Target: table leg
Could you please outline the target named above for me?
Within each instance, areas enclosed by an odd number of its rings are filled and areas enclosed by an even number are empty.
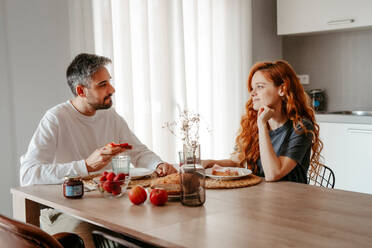
[[[39,224],[40,210],[40,204],[36,202],[30,200],[18,195],[14,194],[12,195],[13,209],[13,217],[17,220],[32,224],[39,227],[40,223]]]

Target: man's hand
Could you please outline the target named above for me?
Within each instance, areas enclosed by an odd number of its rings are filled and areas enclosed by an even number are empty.
[[[156,169],[156,172],[158,176],[165,176],[170,174],[177,173],[177,170],[170,164],[166,163],[162,163],[158,165]]]
[[[262,107],[261,107],[258,112],[257,122],[258,128],[266,126],[268,120],[272,118],[275,112],[274,110],[266,106]]]
[[[112,157],[127,150],[126,148],[123,148],[119,146],[118,147],[106,146],[96,149],[85,161],[88,172],[92,172],[101,170],[104,167],[112,160]]]

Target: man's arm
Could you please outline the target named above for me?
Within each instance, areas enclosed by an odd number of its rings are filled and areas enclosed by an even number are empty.
[[[56,119],[52,116],[46,114],[42,119],[32,138],[27,151],[25,155],[22,156],[20,160],[21,164],[20,171],[20,184],[23,186],[35,184],[53,184],[62,183],[66,175],[73,174],[83,176],[89,175],[88,174],[87,168],[84,160],[74,161],[66,163],[54,163],[57,145],[58,127]],[[67,147],[63,149],[72,149]]]
[[[64,176],[69,175],[73,175],[88,176],[84,160],[69,162],[71,163],[61,163],[57,164],[51,163],[41,163],[35,160],[27,158],[27,154],[21,157],[20,180],[21,186],[26,186],[36,184],[61,184],[64,180]]]

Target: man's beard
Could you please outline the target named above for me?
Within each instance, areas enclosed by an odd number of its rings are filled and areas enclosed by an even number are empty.
[[[102,103],[89,103],[90,106],[96,110],[109,109],[112,105],[113,103],[111,99],[110,100],[109,102],[105,104],[106,100],[110,98],[112,96],[110,95],[106,97],[105,97]]]

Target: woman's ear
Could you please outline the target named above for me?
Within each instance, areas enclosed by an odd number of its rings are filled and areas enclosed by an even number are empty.
[[[279,86],[279,88],[278,92],[279,96],[283,97],[285,93],[285,88],[284,84],[283,84]]]
[[[78,96],[83,97],[87,96],[86,95],[84,91],[84,86],[80,85],[77,85],[75,89]]]

